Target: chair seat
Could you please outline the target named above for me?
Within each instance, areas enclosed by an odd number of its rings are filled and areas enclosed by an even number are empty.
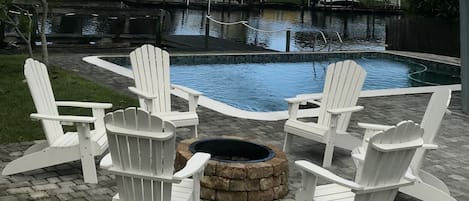
[[[65,147],[74,146],[79,144],[78,136],[77,132],[67,132],[67,133],[63,135],[54,141],[53,144],[49,145],[52,147]]]
[[[190,200],[192,196],[193,180],[191,179],[184,179],[178,184],[173,184],[172,187],[171,197],[171,201],[186,201]],[[119,198],[119,196],[118,192],[112,199],[114,201],[126,201]]]
[[[78,133],[76,132],[67,132],[56,140],[55,140],[53,144],[49,145],[52,147],[68,147],[75,146],[79,145]],[[94,130],[93,129],[90,133],[92,143],[93,142],[95,142],[91,145],[95,146],[94,151],[99,153],[99,154],[103,152],[107,147],[108,144],[107,139],[105,132],[102,132],[98,133]]]
[[[101,159],[100,163],[100,167],[103,169],[109,169],[112,165],[112,159],[110,153],[108,153]]]
[[[311,139],[322,142],[325,140],[324,137],[327,132],[329,128],[312,122],[304,122],[297,120],[287,120],[284,127],[285,132],[297,135],[306,138]]]
[[[355,148],[352,152],[352,158],[355,160],[360,161],[364,161],[365,157],[366,151],[364,147],[359,147]]]
[[[330,200],[337,201],[353,201],[355,196],[355,195],[351,190],[351,189],[335,184],[329,184],[325,185],[317,186],[316,189],[314,199],[316,201],[332,201]]]
[[[177,127],[191,126],[198,125],[199,121],[198,116],[195,112],[180,112],[176,111],[174,112],[160,113],[154,114],[154,115],[159,117],[166,121],[170,121],[174,123],[176,126]]]

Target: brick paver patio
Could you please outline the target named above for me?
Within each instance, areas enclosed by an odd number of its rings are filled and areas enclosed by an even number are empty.
[[[0,201],[21,200],[109,200],[116,192],[114,177],[99,169],[98,170],[98,184],[84,184],[82,180],[80,162],[73,162],[10,176],[0,176]],[[436,142],[440,145],[440,149],[429,153],[423,165],[424,169],[442,179],[449,187],[452,195],[459,200],[469,200],[469,127],[469,117],[461,114],[460,92],[454,92],[450,107],[454,114],[445,116]],[[236,118],[224,115],[199,106],[198,111],[200,120],[199,133],[201,137],[212,137],[228,135],[261,140],[266,143],[274,144],[281,147],[284,135],[283,130],[284,121],[261,121]],[[358,112],[352,116],[351,126],[349,130],[355,133],[363,133],[356,125],[357,121],[373,123],[394,124],[400,121],[409,119],[417,122],[421,120],[430,94],[418,94],[368,98],[360,98],[359,104],[365,106],[365,110]],[[51,63],[77,73],[86,78],[126,94],[128,93],[126,88],[133,85],[133,80],[112,73],[80,61],[84,55],[76,54],[74,56],[66,55],[51,57]],[[293,165],[293,160],[305,159],[321,165],[324,146],[308,140],[294,140],[294,145],[291,153],[287,154],[290,163],[289,184],[290,193],[283,200],[293,200],[294,193],[300,184],[300,173]],[[339,175],[352,179],[355,169],[349,153],[344,150],[336,149],[331,170]],[[22,155],[22,152],[35,142],[21,142],[23,143],[4,144],[0,145],[0,171],[10,161]],[[178,98],[172,97],[174,109],[183,109],[187,105],[185,101]],[[190,138],[190,132],[186,129],[178,129],[178,140]],[[414,199],[399,193],[397,200],[414,201]]]

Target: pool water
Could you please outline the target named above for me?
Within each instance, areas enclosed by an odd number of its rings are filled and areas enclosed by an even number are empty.
[[[202,92],[208,97],[243,110],[264,112],[288,110],[285,98],[293,97],[299,94],[316,93],[322,93],[326,70],[329,64],[341,60],[336,58],[312,62],[278,63],[256,63],[222,64],[182,65],[171,65],[171,82],[177,84],[186,86]],[[410,79],[408,75],[426,68],[422,64],[379,58],[364,58],[354,60],[366,70],[367,76],[363,90],[381,89],[402,88],[417,86],[459,83],[459,79],[437,74],[423,73],[412,75]]]

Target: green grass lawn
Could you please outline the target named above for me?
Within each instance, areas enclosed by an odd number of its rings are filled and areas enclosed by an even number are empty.
[[[23,72],[23,66],[26,56],[22,55],[0,55],[0,143],[7,143],[45,139],[43,131],[39,121],[32,121],[29,117],[30,114],[36,112]],[[130,106],[137,106],[138,103],[136,99],[123,95],[84,79],[77,76],[72,73],[57,68],[52,72],[50,72],[50,77],[56,100],[86,101],[95,102],[108,102],[113,104],[113,109],[124,108]],[[60,114],[91,115],[91,109],[60,108]],[[65,129],[70,130],[74,129],[72,126]]]

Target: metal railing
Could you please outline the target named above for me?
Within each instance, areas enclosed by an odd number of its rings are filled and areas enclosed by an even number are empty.
[[[331,42],[328,45],[328,52],[332,51],[331,50],[331,47],[333,40],[334,42],[333,38],[337,38],[337,42],[339,42],[339,47],[335,50],[339,50],[341,49],[343,45],[343,41],[339,33],[340,32],[335,31],[337,32],[331,32],[333,33],[329,34],[331,36],[330,39]],[[332,37],[331,35],[335,36],[336,37]]]
[[[327,39],[323,31],[319,31],[314,33],[313,42],[312,48],[313,52],[316,51],[320,51],[327,47],[328,43]],[[318,49],[319,50],[314,49],[316,48],[316,41],[318,38],[319,37],[321,38],[324,43],[322,48]]]
[[[218,24],[223,25],[231,26],[232,25],[238,25],[240,24],[250,29],[258,32],[269,33],[282,32],[286,31],[286,44],[285,51],[288,52],[290,51],[290,43],[291,33],[291,29],[289,28],[274,30],[265,30],[257,28],[254,27],[248,24],[248,21],[225,22],[219,21],[213,18],[209,15],[206,15],[207,20],[206,21],[205,44],[205,47],[208,48],[208,40],[209,36],[210,24],[209,22],[211,21]]]

